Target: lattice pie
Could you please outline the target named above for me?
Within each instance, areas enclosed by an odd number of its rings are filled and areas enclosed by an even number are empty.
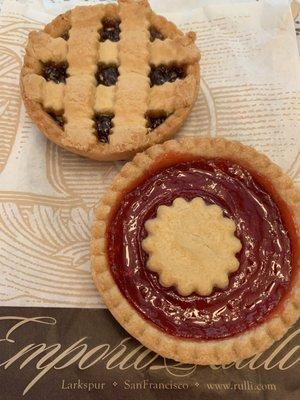
[[[73,152],[98,160],[109,160],[126,158],[154,143],[161,142],[175,134],[187,117],[197,97],[199,86],[199,52],[195,44],[195,33],[184,34],[172,23],[154,13],[146,0],[119,0],[119,4],[113,4],[77,7],[71,11],[60,15],[42,30],[30,33],[21,75],[21,89],[25,105],[30,116],[37,126],[49,139]]]

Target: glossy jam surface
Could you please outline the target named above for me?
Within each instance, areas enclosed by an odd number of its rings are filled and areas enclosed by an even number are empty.
[[[247,330],[263,322],[277,308],[287,292],[292,278],[292,244],[286,222],[291,217],[286,215],[283,223],[282,211],[269,193],[250,172],[232,162],[218,159],[210,160],[198,160],[181,162],[152,173],[123,196],[118,206],[113,212],[107,233],[107,246],[110,268],[115,281],[125,297],[143,316],[164,331],[178,337],[209,340],[229,337]],[[201,196],[207,204],[218,204],[223,210],[224,215],[232,219],[236,225],[236,235],[242,243],[242,249],[237,255],[240,265],[238,270],[230,275],[229,286],[224,290],[215,289],[210,296],[192,295],[185,297],[179,295],[174,288],[166,288],[160,285],[157,275],[146,268],[147,256],[140,245],[146,236],[145,221],[156,216],[157,208],[161,205],[170,205],[177,196],[189,200]]]

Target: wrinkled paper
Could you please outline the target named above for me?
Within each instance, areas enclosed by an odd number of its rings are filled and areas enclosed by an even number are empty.
[[[0,244],[1,248],[0,277],[0,302],[5,305],[91,307],[101,307],[102,303],[91,280],[89,268],[89,233],[95,205],[124,162],[97,163],[67,152],[48,141],[40,134],[27,115],[21,100],[19,90],[19,75],[28,31],[39,28],[59,13],[74,6],[75,1],[3,0],[0,19],[0,117],[0,135],[2,139],[0,150]],[[300,67],[292,18],[288,2],[281,0],[236,3],[220,1],[212,2],[206,1],[202,8],[197,0],[157,1],[152,2],[153,8],[175,22],[185,31],[194,30],[197,34],[197,43],[202,53],[201,68],[201,92],[189,118],[178,136],[190,136],[194,135],[231,138],[253,146],[267,154],[285,170],[296,182],[300,182],[300,166],[299,143],[300,119],[299,107],[300,91]]]

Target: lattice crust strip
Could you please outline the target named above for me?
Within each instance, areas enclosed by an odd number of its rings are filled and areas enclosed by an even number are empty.
[[[142,140],[141,136],[147,134],[147,130],[145,124],[145,114],[147,110],[147,103],[149,87],[149,80],[148,75],[150,70],[149,63],[149,52],[148,48],[149,38],[149,18],[150,10],[147,6],[140,10],[140,3],[128,3],[123,0],[120,4],[121,32],[121,40],[118,42],[120,67],[119,68],[120,75],[117,86],[114,124],[113,133],[111,137],[111,143],[114,144],[131,141]],[[139,18],[135,18],[138,12]]]
[[[45,31],[32,32],[29,37],[30,44],[27,48],[27,62],[24,68],[23,84],[26,97],[41,104],[45,110],[63,116],[64,124],[63,145],[76,147],[81,150],[87,150],[99,142],[95,130],[95,114],[110,114],[112,119],[112,126],[108,142],[114,146],[126,144],[144,143],[148,134],[146,112],[163,113],[167,116],[181,108],[190,107],[194,100],[194,92],[197,85],[195,75],[187,73],[185,78],[159,85],[152,85],[149,78],[151,67],[180,65],[188,66],[199,61],[199,52],[194,43],[196,36],[192,33],[184,35],[169,23],[169,36],[159,40],[150,41],[151,23],[166,25],[166,20],[155,15],[151,10],[146,0],[119,0],[119,5],[101,5],[89,7],[77,7],[67,14],[64,22],[68,37],[58,37],[55,25]],[[120,21],[120,41],[100,40],[100,34],[104,20]],[[98,82],[96,78],[99,65],[113,66],[119,71],[116,84],[108,86]],[[65,82],[55,82],[43,78],[43,66],[48,63],[62,65],[66,70]]]
[[[83,7],[76,7],[71,14],[71,28],[69,32],[67,61],[69,66],[68,73],[70,76],[67,80],[65,91],[65,109],[64,116],[66,120],[65,131],[65,144],[70,145],[74,142],[82,148],[88,147],[98,141],[94,133],[94,125],[93,121],[95,97],[96,93],[96,82],[95,75],[97,67],[99,39],[98,38],[99,22],[104,16],[102,8],[98,7],[94,10],[90,8],[87,10]]]

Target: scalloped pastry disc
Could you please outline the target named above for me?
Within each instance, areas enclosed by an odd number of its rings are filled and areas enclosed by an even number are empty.
[[[175,286],[179,294],[187,296],[194,292],[206,296],[212,293],[214,287],[223,289],[228,286],[228,275],[238,269],[239,263],[235,255],[241,248],[241,244],[234,234],[236,227],[232,220],[223,216],[221,207],[214,205],[207,205],[201,198],[195,197],[192,201],[188,202],[182,198],[176,198],[170,207],[159,206],[156,219],[148,220],[145,225],[148,235],[142,242],[142,247],[149,255],[147,265],[150,270],[158,273],[160,283],[166,287]]]

